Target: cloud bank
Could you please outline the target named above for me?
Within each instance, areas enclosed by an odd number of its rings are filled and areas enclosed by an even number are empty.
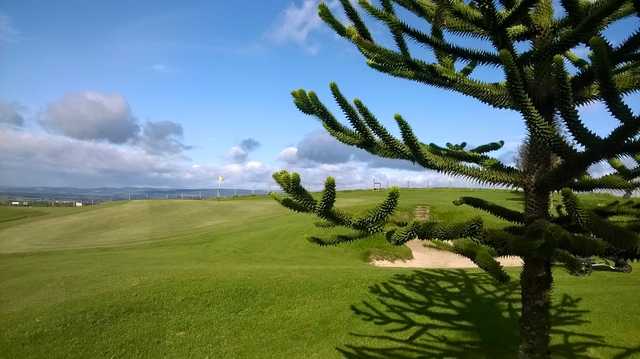
[[[262,143],[256,138],[245,138],[227,150],[222,163],[196,163],[187,155],[191,147],[183,142],[183,128],[179,123],[170,121],[139,121],[124,96],[117,94],[106,94],[94,91],[67,94],[50,104],[27,126],[28,119],[23,116],[24,109],[19,104],[0,101],[0,185],[13,186],[58,186],[99,187],[106,186],[213,187],[218,176],[224,176],[226,186],[270,190],[278,189],[270,175],[281,168],[300,173],[304,184],[314,190],[322,188],[326,176],[335,176],[339,188],[371,188],[374,181],[386,186],[432,187],[437,186],[477,186],[477,184],[445,176],[422,168],[408,161],[379,158],[357,148],[341,144],[322,129],[306,134],[296,145],[286,147],[276,154],[272,163],[264,163],[253,158]],[[506,148],[502,155],[508,157],[514,148]]]
[[[34,126],[25,126],[24,108],[17,103],[0,101],[0,184],[12,186],[70,186],[91,187],[102,186],[147,185],[160,186],[188,184],[191,175],[191,161],[184,153],[192,147],[183,143],[183,129],[181,124],[171,121],[146,121],[142,123],[135,117],[126,99],[121,94],[106,94],[94,91],[70,93],[51,103],[32,121]]]

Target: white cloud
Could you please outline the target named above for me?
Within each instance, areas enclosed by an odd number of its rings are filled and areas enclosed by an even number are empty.
[[[278,25],[270,34],[273,40],[281,43],[292,42],[299,44],[305,44],[310,33],[321,25],[321,21],[317,14],[317,10],[318,0],[304,0],[299,6],[292,2],[284,11]]]
[[[41,125],[50,132],[60,134],[77,139],[88,140],[104,140],[114,143],[123,143],[135,139],[141,129],[131,112],[130,106],[122,95],[116,94],[105,94],[89,91],[84,92],[66,94],[61,99],[50,104],[45,111],[40,121]]]
[[[237,163],[241,163],[246,161],[248,157],[248,152],[244,150],[241,146],[237,145],[232,147],[227,151],[226,157],[232,162]]]
[[[93,91],[85,91],[78,93],[70,93],[65,95],[60,99],[49,104],[42,114],[39,122],[45,130],[53,134],[57,134],[80,140],[95,141],[104,141],[115,144],[129,144],[137,146],[153,154],[178,154],[192,147],[182,144],[183,129],[181,124],[171,121],[147,121],[141,124],[133,114],[129,105],[125,98],[119,94],[105,94]],[[0,102],[0,115],[2,112],[2,106]]]
[[[249,161],[245,165],[248,170],[258,170],[266,168],[264,167],[266,166],[262,163],[258,161]]]
[[[261,145],[258,141],[252,138],[247,138],[243,140],[238,144],[232,147],[227,151],[226,158],[234,163],[243,163],[247,161],[250,153],[256,150]]]
[[[292,3],[285,9],[272,29],[267,34],[267,38],[277,44],[286,44],[291,43],[300,46],[311,54],[316,54],[320,49],[318,42],[312,41],[311,34],[315,32],[324,25],[317,13],[317,8],[320,0],[304,0],[300,3]],[[339,2],[336,0],[326,2],[328,7],[332,9],[339,7]]]
[[[0,131],[0,163],[1,171],[0,180],[3,184],[34,185],[65,185],[63,183],[79,185],[105,185],[112,181],[120,183],[127,182],[136,175],[141,182],[148,181],[155,182],[157,178],[169,175],[174,171],[173,166],[168,165],[167,161],[157,156],[151,155],[139,148],[115,145],[110,143],[78,140],[60,135],[5,129]]]
[[[286,162],[284,163],[292,164],[298,161],[298,149],[295,147],[287,147],[280,152],[277,158],[277,159]]]

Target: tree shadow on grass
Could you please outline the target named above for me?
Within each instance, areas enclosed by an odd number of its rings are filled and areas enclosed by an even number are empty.
[[[384,332],[380,334],[370,334],[352,333],[357,339],[358,344],[349,344],[337,349],[345,358],[514,358],[518,350],[519,286],[516,282],[498,286],[488,275],[481,273],[471,273],[460,270],[422,270],[406,274],[395,275],[390,281],[372,286],[370,290],[376,300],[352,306],[353,312],[365,321],[384,327]],[[622,359],[640,353],[640,348],[626,348],[608,344],[602,336],[578,332],[580,325],[588,322],[582,316],[589,311],[578,308],[581,299],[565,295],[555,300],[552,309],[553,326],[552,333],[554,340],[551,349],[554,357],[567,358],[590,358],[589,351],[598,348],[606,348],[618,353],[615,358]]]

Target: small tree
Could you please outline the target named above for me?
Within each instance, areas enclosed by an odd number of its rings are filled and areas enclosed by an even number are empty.
[[[527,148],[520,169],[504,164],[488,154],[504,146],[502,141],[471,148],[464,144],[441,146],[421,142],[401,115],[395,116],[402,138],[396,138],[386,130],[362,102],[356,99],[352,105],[332,82],[330,89],[352,128],[342,125],[312,91],[293,90],[294,103],[303,113],[317,117],[331,135],[341,142],[358,147],[378,156],[411,161],[427,169],[484,183],[522,189],[525,201],[521,212],[476,198],[462,197],[456,203],[474,207],[510,221],[512,225],[503,229],[483,229],[480,219],[459,223],[414,222],[387,233],[388,239],[397,245],[415,238],[434,240],[434,245],[466,256],[499,281],[507,281],[509,277],[494,257],[505,255],[520,255],[524,262],[520,280],[522,303],[519,357],[524,358],[549,358],[551,263],[557,260],[576,272],[585,267],[583,257],[618,255],[625,259],[639,258],[639,237],[636,232],[608,220],[604,214],[582,205],[574,193],[602,189],[627,190],[635,187],[630,175],[616,161],[621,157],[640,153],[640,120],[623,101],[624,95],[640,90],[640,32],[636,31],[616,47],[608,43],[602,31],[613,23],[639,14],[639,0],[560,0],[564,12],[557,17],[551,0],[399,0],[381,0],[379,6],[360,0],[359,5],[365,12],[388,27],[397,48],[387,48],[377,43],[359,13],[349,0],[339,0],[351,25],[345,25],[334,16],[327,5],[319,4],[319,15],[337,34],[355,45],[371,67],[384,73],[471,96],[494,108],[518,111],[527,127]],[[278,199],[283,205],[296,211],[314,213],[324,220],[321,225],[341,225],[357,230],[357,235],[313,240],[321,244],[334,244],[365,237],[370,233],[382,231],[398,200],[398,190],[391,190],[387,199],[367,216],[355,217],[334,208],[335,182],[329,177],[320,201],[315,199],[301,186],[298,174],[279,172],[273,175],[288,196]],[[619,124],[609,135],[602,137],[589,130],[581,120],[577,108],[595,101],[602,101]],[[478,64],[503,69],[504,79],[497,82],[484,82],[471,76]],[[592,164],[612,159],[616,173],[597,178],[590,177],[586,171]],[[466,47],[453,43],[445,33],[489,43],[493,50]],[[398,8],[416,15],[430,25],[423,30],[411,26],[396,15]],[[436,61],[431,63],[414,56],[408,39],[433,51]],[[562,192],[562,203],[554,212],[549,203],[553,192]],[[592,51],[588,58],[580,57],[574,50],[584,44]],[[524,51],[518,44],[530,45]]]

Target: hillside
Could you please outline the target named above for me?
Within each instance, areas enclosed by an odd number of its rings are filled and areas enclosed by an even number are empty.
[[[370,256],[405,257],[410,253],[405,247],[391,247],[381,237],[335,248],[319,248],[304,240],[304,235],[314,233],[312,216],[292,215],[268,198],[248,198],[222,201],[142,201],[120,202],[88,208],[1,208],[0,213],[0,346],[0,358],[112,357],[311,358],[357,357],[381,358],[390,357],[510,357],[517,345],[517,284],[497,287],[485,275],[472,271],[421,270],[377,268],[365,263]],[[628,275],[599,272],[588,278],[576,278],[556,269],[554,352],[577,353],[585,357],[608,358],[620,353],[640,356],[640,326],[626,318],[640,316],[640,305],[631,296],[640,284],[640,267]],[[402,190],[401,211],[410,213],[416,205],[429,205],[435,218],[466,218],[479,212],[450,204],[464,191],[517,208],[522,198],[510,191],[444,190]],[[364,210],[384,197],[384,192],[339,192],[338,203],[349,210]],[[501,225],[500,221],[485,215],[489,225]],[[518,269],[509,270],[515,279]]]

